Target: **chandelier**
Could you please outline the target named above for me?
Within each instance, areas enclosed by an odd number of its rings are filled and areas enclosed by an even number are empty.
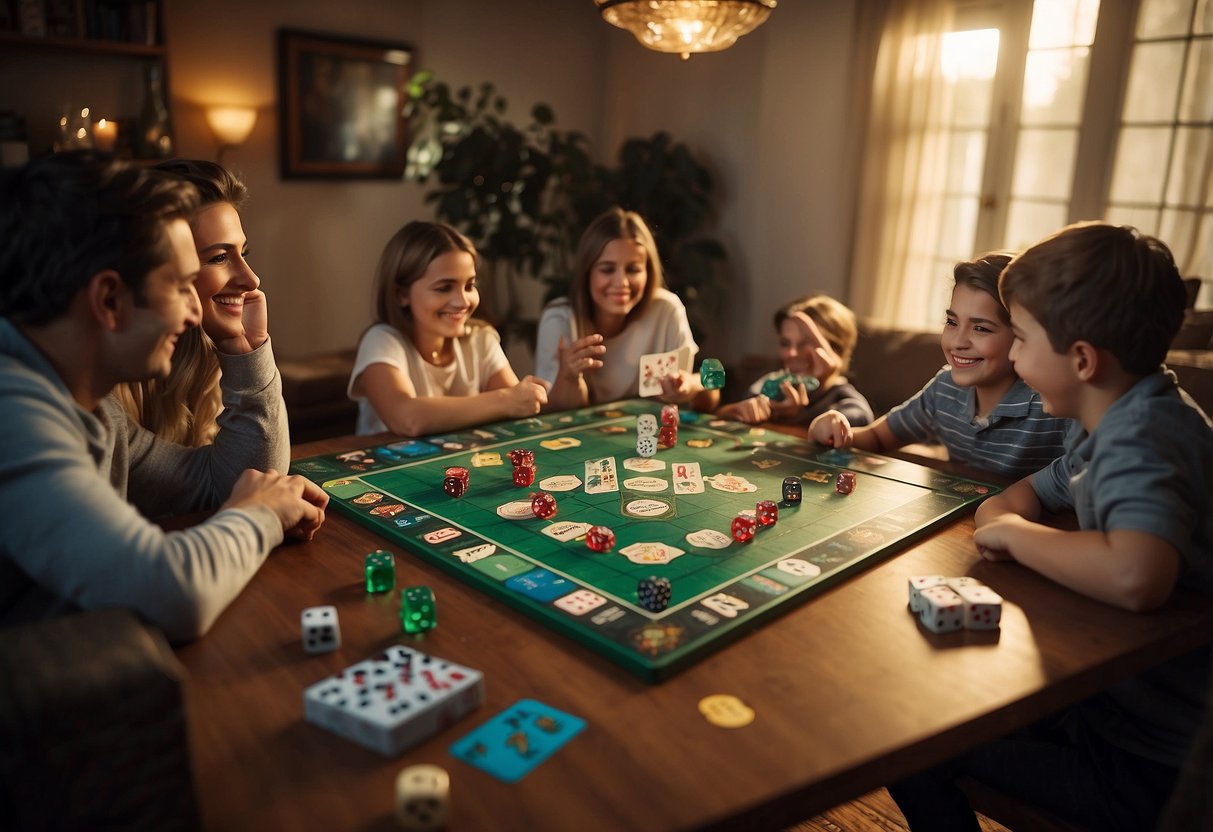
[[[740,37],[752,31],[765,22],[778,0],[594,0],[606,22],[631,32],[645,46],[656,51],[679,54],[685,61],[692,53],[720,51],[728,48]]]

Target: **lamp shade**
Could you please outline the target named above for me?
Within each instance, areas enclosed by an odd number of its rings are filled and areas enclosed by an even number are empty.
[[[239,146],[248,138],[256,122],[256,109],[249,107],[234,107],[224,106],[207,108],[206,113],[207,122],[221,145],[230,146]]]
[[[656,51],[678,54],[686,61],[692,53],[720,51],[728,48],[740,37],[752,31],[768,19],[778,0],[594,0],[604,19],[611,24],[629,31],[645,46]]]

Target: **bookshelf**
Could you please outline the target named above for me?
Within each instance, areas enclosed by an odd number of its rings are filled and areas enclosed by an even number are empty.
[[[119,123],[118,153],[132,156],[131,138],[146,95],[148,66],[155,66],[159,71],[165,104],[171,106],[164,21],[164,0],[0,0],[0,110],[12,110],[24,119],[31,156],[48,152],[57,136],[59,116],[70,107],[75,113],[87,105],[91,120],[105,118]]]

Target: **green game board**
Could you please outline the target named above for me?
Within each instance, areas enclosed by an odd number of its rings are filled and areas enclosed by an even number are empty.
[[[806,600],[850,574],[893,553],[999,488],[868,453],[827,449],[777,433],[684,412],[676,446],[645,462],[636,455],[635,416],[660,411],[659,403],[640,400],[615,404],[297,461],[291,469],[323,485],[336,509],[380,534],[396,546],[430,562],[653,682],[671,675],[776,614]],[[729,537],[732,519],[762,498],[779,503],[778,523],[760,528],[751,543],[737,543]],[[669,608],[657,614],[637,604],[637,581],[653,575],[668,577],[674,590]],[[537,474],[532,487],[515,487],[507,452],[516,447],[534,451]],[[590,525],[608,525],[618,538],[610,553],[595,553],[586,547],[583,532]],[[443,492],[444,470],[457,464],[470,470],[470,489],[456,499]],[[546,489],[558,500],[558,515],[545,521],[529,513],[529,494]],[[798,506],[782,503],[782,482],[788,475],[802,478],[803,500]],[[612,485],[599,462],[587,473],[587,461],[614,458],[617,491],[587,492]],[[855,471],[857,484],[850,496],[836,493],[834,478],[841,470]],[[695,486],[683,466],[699,464],[702,493],[679,493]],[[498,508],[517,501],[520,520],[503,517]],[[632,466],[654,461],[661,470],[637,471]]]

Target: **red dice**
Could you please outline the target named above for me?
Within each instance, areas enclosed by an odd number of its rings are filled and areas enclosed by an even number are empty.
[[[527,465],[534,466],[535,459],[533,451],[528,449],[513,449],[508,452],[507,455],[511,462],[516,467],[522,465]]]
[[[663,425],[660,429],[658,436],[658,443],[661,447],[666,448],[674,447],[677,443],[677,426]]]
[[[516,487],[529,487],[534,481],[536,472],[534,465],[519,465],[514,468],[513,475],[513,481]]]
[[[768,500],[762,500],[757,502],[756,507],[757,524],[763,527],[774,525],[778,519],[778,507],[775,502]]]
[[[856,476],[853,472],[847,471],[842,471],[837,476],[835,482],[835,487],[837,492],[844,495],[848,495],[852,493],[856,484]]]
[[[586,544],[588,548],[595,552],[606,552],[613,548],[616,542],[616,537],[613,531],[607,527],[598,525],[589,528],[586,533]]]
[[[750,541],[754,537],[757,525],[757,519],[748,515],[741,514],[735,517],[731,525],[731,530],[732,536],[738,543],[745,543]]]
[[[542,519],[549,519],[557,514],[558,507],[555,497],[549,493],[545,492],[537,492],[531,495],[531,504],[532,512],[538,517]]]
[[[662,425],[676,427],[679,423],[679,409],[677,405],[673,404],[666,404],[661,408],[660,419]]]
[[[463,467],[453,466],[447,468],[445,472],[443,487],[444,492],[450,496],[457,498],[463,495],[467,491],[470,479],[469,470]]]

